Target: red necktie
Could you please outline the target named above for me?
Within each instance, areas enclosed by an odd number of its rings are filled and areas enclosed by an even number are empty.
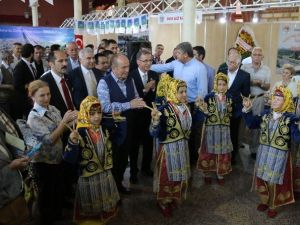
[[[61,79],[61,84],[65,98],[67,105],[68,110],[74,110],[74,108],[71,97],[69,91],[68,87],[67,86],[64,78]]]

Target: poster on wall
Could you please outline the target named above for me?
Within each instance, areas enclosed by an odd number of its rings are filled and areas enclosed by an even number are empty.
[[[13,43],[18,42],[25,44],[26,43],[30,43],[33,45],[49,46],[53,44],[57,44],[64,45],[69,42],[74,41],[74,28],[64,28],[42,27],[35,27],[13,26],[0,26],[0,50],[11,50]]]
[[[109,34],[109,30],[110,24],[109,20],[106,20],[105,23],[105,34]]]
[[[120,26],[121,24],[119,31],[120,32],[118,33],[125,34],[126,30],[126,21],[127,23],[126,19],[121,19],[121,23]]]
[[[87,33],[92,34],[96,33],[95,32],[94,23],[93,21],[87,21],[86,24],[87,30],[86,28],[87,32]]]
[[[105,21],[101,21],[100,24],[100,34],[105,34]]]
[[[133,30],[133,19],[131,18],[127,18],[126,27],[126,34],[132,34]]]
[[[120,19],[116,19],[115,22],[115,33],[119,33],[120,27]]]
[[[109,33],[114,33],[115,31],[115,20],[110,20],[109,23]]]
[[[280,73],[281,71],[282,66],[287,63],[292,65],[295,66],[296,74],[300,76],[300,24],[298,23],[291,23],[287,24],[281,24],[279,30],[278,48],[277,55],[277,61],[276,63],[277,73]]]
[[[148,25],[148,19],[147,15],[142,15],[141,18],[141,32],[143,32],[147,31]]]
[[[133,24],[133,34],[135,34],[139,33],[140,29],[140,17],[138,17],[140,16],[136,17],[132,20],[134,21]]]

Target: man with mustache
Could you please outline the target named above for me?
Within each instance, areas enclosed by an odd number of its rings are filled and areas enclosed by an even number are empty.
[[[65,52],[60,50],[55,51],[50,51],[48,58],[49,65],[51,69],[40,78],[42,80],[48,83],[49,85],[51,96],[50,104],[54,106],[59,109],[62,116],[69,110],[75,110],[73,102],[71,93],[72,89],[67,72],[68,66],[68,60],[67,56]],[[63,207],[73,207],[71,202],[66,200],[67,197],[73,197],[72,194],[73,194],[72,185],[76,179],[76,168],[72,165],[62,160],[63,176],[64,180],[63,189],[64,198]],[[65,131],[62,138],[63,143],[63,147],[65,147],[67,143],[69,135],[69,131]]]
[[[51,91],[51,99],[50,104],[54,106],[60,110],[62,116],[69,110],[74,110],[73,102],[71,96],[71,90],[72,90],[70,82],[68,81],[67,68],[67,56],[65,52],[61,51],[54,51],[49,53],[48,60],[51,70],[43,75],[40,79],[48,83]]]

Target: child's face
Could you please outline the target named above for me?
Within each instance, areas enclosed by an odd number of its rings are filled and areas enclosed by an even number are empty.
[[[96,107],[94,107],[90,110],[89,114],[90,118],[90,122],[92,125],[96,125],[94,126],[100,125],[100,123],[102,119],[102,111],[100,106]]]
[[[217,83],[217,89],[218,93],[223,93],[224,94],[227,90],[227,83],[223,80],[218,80]]]
[[[282,107],[284,103],[284,98],[280,96],[274,96],[274,97],[271,103],[271,108],[276,111],[276,110],[280,110]]]
[[[181,88],[180,86],[177,92],[176,98],[177,96],[177,98],[180,103],[187,103],[187,97],[186,90],[187,90],[185,86],[182,86]]]

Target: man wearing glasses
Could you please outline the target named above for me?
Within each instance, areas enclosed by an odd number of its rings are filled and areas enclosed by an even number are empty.
[[[242,99],[241,95],[248,97],[250,93],[250,77],[249,73],[245,72],[244,70],[240,69],[241,59],[241,55],[237,52],[233,52],[228,55],[227,59],[227,63],[228,69],[218,70],[227,75],[229,79],[228,86],[228,94],[232,96],[233,102],[233,114],[230,120],[230,130],[231,140],[233,145],[232,160],[232,165],[236,164],[236,154],[238,153],[239,141],[239,128],[242,115]]]
[[[149,132],[149,128],[151,120],[151,111],[148,109],[142,108],[144,109],[136,109],[134,119],[134,131],[133,145],[130,154],[130,182],[134,184],[138,182],[138,178],[137,175],[139,170],[137,163],[140,143],[143,147],[143,157],[142,161],[141,170],[142,174],[148,176],[154,175],[151,169],[152,155],[153,145],[153,141],[152,137]],[[140,49],[136,56],[138,68],[131,71],[129,75],[133,78],[135,85],[139,95],[145,102],[149,107],[152,107],[152,102],[154,102],[156,93],[156,87],[159,79],[158,74],[150,70],[152,63],[152,58],[151,51]]]
[[[264,108],[264,96],[266,92],[270,89],[271,72],[268,66],[264,65],[262,61],[264,57],[262,48],[258,47],[254,47],[252,51],[251,58],[253,63],[242,65],[241,69],[242,69],[250,74],[250,78],[251,88],[250,86],[251,98],[254,98],[253,103],[252,109],[253,115],[259,115],[263,112]],[[246,136],[251,137],[247,142],[249,145],[251,156],[254,160],[256,158],[256,154],[259,143],[259,129],[251,129]]]

